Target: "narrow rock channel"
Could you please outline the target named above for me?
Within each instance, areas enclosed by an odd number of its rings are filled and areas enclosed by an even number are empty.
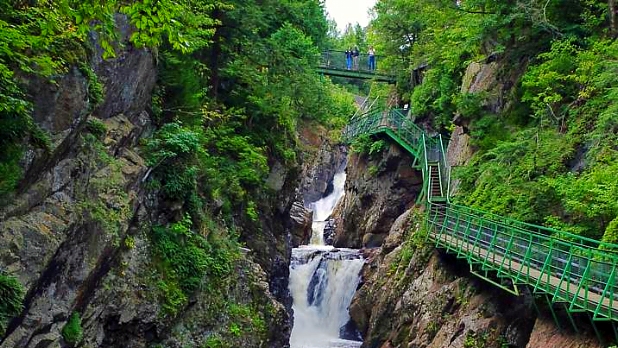
[[[313,212],[312,234],[309,245],[303,245],[292,250],[289,287],[293,298],[294,322],[290,343],[292,348],[344,348],[360,347],[362,342],[358,331],[350,322],[348,308],[358,285],[364,261],[358,250],[333,247],[324,243],[324,227],[338,201],[343,197],[346,175],[343,171],[336,174],[333,180],[333,189],[331,193],[310,205]]]

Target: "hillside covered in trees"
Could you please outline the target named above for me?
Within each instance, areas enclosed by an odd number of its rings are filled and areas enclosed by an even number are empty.
[[[400,93],[411,103],[412,113],[419,119],[427,119],[436,131],[448,134],[458,125],[468,134],[475,154],[468,164],[455,170],[455,174],[461,181],[458,199],[463,203],[495,213],[613,243],[618,242],[618,184],[617,178],[618,116],[615,99],[618,47],[616,41],[616,6],[614,1],[462,1],[384,0],[377,3],[369,37],[375,39],[379,52],[386,52],[391,66],[409,76],[420,67],[424,82],[415,88],[400,87]],[[471,81],[465,81],[466,70],[474,63],[494,63],[487,86],[477,86],[476,91],[470,89]]]

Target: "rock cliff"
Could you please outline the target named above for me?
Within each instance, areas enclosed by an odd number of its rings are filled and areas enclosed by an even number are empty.
[[[218,284],[203,286],[192,295],[187,305],[173,311],[166,307],[174,293],[165,293],[150,237],[152,225],[168,223],[180,208],[161,201],[145,179],[148,169],[140,153],[140,141],[154,130],[148,111],[157,77],[155,54],[147,49],[136,49],[128,43],[130,30],[125,18],[118,16],[123,48],[114,59],[103,60],[94,36],[92,44],[95,51],[88,61],[92,76],[77,66],[51,84],[34,78],[25,81],[33,98],[35,123],[50,134],[52,146],[49,152],[32,149],[27,151],[22,163],[25,174],[17,192],[0,211],[0,269],[15,276],[27,291],[22,313],[10,322],[5,336],[0,342],[2,348],[83,346],[92,347],[142,347],[151,346],[180,347],[225,344],[241,347],[287,347],[290,328],[289,308],[291,301],[287,288],[290,251],[288,216],[298,182],[294,168],[281,169],[272,164],[272,193],[263,199],[259,233],[242,227],[240,238],[250,250],[234,256],[233,271]],[[76,343],[68,339],[66,326],[79,326],[80,338]],[[100,99],[95,104],[93,79],[98,80],[103,90]]]
[[[345,169],[347,158],[347,148],[337,143],[328,137],[326,129],[320,125],[312,122],[301,125],[299,132],[299,139],[302,145],[302,163],[300,184],[297,190],[296,199],[290,212],[292,224],[291,231],[292,245],[296,247],[308,243],[312,233],[311,229],[312,219],[311,203],[315,202],[331,193],[333,177],[338,172]]]
[[[396,218],[413,205],[422,187],[422,178],[420,172],[412,168],[412,159],[400,148],[395,145],[391,145],[378,155],[372,157],[355,153],[350,154],[347,170],[346,192],[344,197],[335,209],[333,216],[335,226],[334,245],[338,247],[346,247],[355,248],[380,246],[388,234],[390,225],[394,222]]]

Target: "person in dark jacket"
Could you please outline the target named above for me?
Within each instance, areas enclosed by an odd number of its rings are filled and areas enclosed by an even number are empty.
[[[359,68],[359,55],[360,55],[358,47],[356,45],[352,52],[353,64],[353,70],[358,70]]]
[[[345,51],[346,65],[347,70],[351,70],[352,66],[352,49],[350,48]]]

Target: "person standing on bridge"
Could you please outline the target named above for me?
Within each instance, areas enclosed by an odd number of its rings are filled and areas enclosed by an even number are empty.
[[[375,51],[373,47],[374,46],[370,46],[368,52],[368,60],[369,70],[374,71],[376,68]]]
[[[350,48],[345,51],[346,66],[347,70],[351,70],[352,66],[352,49]]]
[[[358,46],[355,46],[354,50],[352,51],[353,63],[353,70],[358,70],[359,68],[359,51]]]

